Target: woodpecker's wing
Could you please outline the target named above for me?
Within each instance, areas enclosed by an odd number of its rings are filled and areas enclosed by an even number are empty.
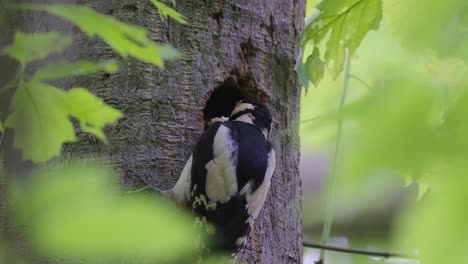
[[[252,180],[240,191],[242,196],[245,192],[246,197],[248,214],[249,214],[249,218],[247,220],[251,226],[256,218],[257,218],[265,202],[268,192],[270,188],[271,180],[275,168],[276,162],[276,155],[274,149],[271,148],[268,154],[268,159],[267,166],[263,180],[260,185],[257,189],[253,189],[254,181]]]
[[[252,224],[253,220],[258,217],[259,212],[263,206],[270,187],[271,180],[275,167],[276,161],[275,152],[271,145],[264,136],[261,131],[249,124],[234,121],[235,125],[239,128],[239,150],[237,171],[237,175],[240,190],[239,195],[245,197],[246,201],[246,206],[248,214],[248,219],[243,220]]]

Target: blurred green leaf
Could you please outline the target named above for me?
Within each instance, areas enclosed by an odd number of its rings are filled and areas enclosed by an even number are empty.
[[[117,72],[119,67],[116,62],[112,61],[97,63],[86,61],[79,61],[74,63],[70,63],[65,61],[50,63],[43,67],[38,70],[34,75],[32,79],[36,81],[42,81],[53,80],[68,77],[79,76],[98,72],[103,71],[111,74]]]
[[[45,161],[59,154],[63,142],[72,142],[76,139],[73,127],[68,117],[65,102],[66,93],[52,86],[38,82],[29,82],[18,88],[13,97],[10,110],[10,114],[4,126],[15,129],[14,146],[23,150],[23,158],[37,162]]]
[[[65,5],[56,4],[48,5],[22,4],[16,6],[24,9],[42,11],[46,11],[71,22],[76,25],[90,37],[97,35],[101,37],[105,42],[124,58],[131,56],[145,62],[153,64],[162,67],[163,61],[160,50],[160,45],[157,44],[148,37],[148,30],[142,27],[130,25],[119,21],[112,17],[102,14],[87,6]]]
[[[161,17],[166,18],[169,16],[170,17],[179,22],[179,23],[186,24],[186,22],[183,16],[175,10],[171,8],[163,3],[157,0],[150,0],[158,9],[160,13]]]
[[[112,179],[110,171],[99,167],[70,165],[47,170],[42,170],[31,177],[27,185],[18,185],[10,192],[11,206],[16,220],[28,226],[27,234],[36,249],[47,256],[109,260],[118,257],[142,257],[156,261],[169,261],[194,253],[196,236],[190,216],[184,214],[178,209],[161,200],[144,196],[134,195],[127,197],[119,195],[112,190]]]
[[[439,176],[437,182],[433,183],[433,192],[418,203],[410,207],[406,208],[405,212],[401,214],[394,237],[396,244],[399,248],[412,249],[417,249],[419,253],[421,263],[427,264],[450,263],[466,263],[468,259],[468,253],[464,250],[468,245],[468,237],[466,236],[468,229],[466,222],[468,215],[466,208],[466,204],[468,204],[468,192],[466,192],[466,186],[468,182],[466,176],[467,167],[465,162],[460,163],[452,163],[449,168],[444,169],[444,174]]]
[[[310,80],[314,85],[316,87],[318,86],[321,80],[324,76],[325,70],[325,65],[324,63],[320,58],[319,50],[316,46],[313,51],[312,55],[307,58],[307,63],[306,61],[308,77],[310,78]]]
[[[411,50],[416,51],[423,49],[429,49],[436,48],[443,54],[453,53],[457,47],[468,45],[466,26],[466,18],[468,10],[468,3],[464,0],[449,0],[445,1],[415,0],[410,1],[402,0],[386,0],[384,4],[387,20],[395,35],[400,38],[405,47]]]
[[[303,47],[310,43],[316,46],[324,39],[328,32],[332,32],[326,46],[325,57],[326,64],[336,78],[343,70],[343,66],[345,54],[345,48],[349,48],[351,55],[355,53],[362,40],[370,30],[374,30],[378,29],[382,16],[382,0],[324,0],[317,5],[317,8],[320,13],[305,29],[300,38],[300,45]]]
[[[439,98],[437,90],[432,83],[418,77],[402,74],[381,79],[376,85],[371,94],[356,106],[356,116],[350,118],[350,122],[356,122],[356,130],[350,134],[348,140],[357,146],[351,150],[354,154],[350,159],[352,166],[353,173],[363,176],[378,171],[388,171],[402,173],[410,173],[429,168],[432,162],[436,161],[448,147],[437,133],[436,128],[440,123],[441,109],[438,103]]]
[[[4,126],[2,121],[0,121],[0,132],[3,133],[4,131]]]
[[[359,177],[366,177],[378,172],[389,172],[398,175],[410,174],[420,171],[428,171],[445,157],[458,156],[465,150],[456,137],[444,135],[440,129],[443,122],[444,100],[443,93],[427,75],[409,71],[408,73],[395,73],[381,77],[365,97],[347,105],[344,110],[345,119],[344,144],[345,157],[342,171],[346,171],[347,179],[355,180]],[[316,128],[335,124],[338,115],[336,112],[331,112],[316,119],[312,125]],[[455,118],[461,120],[461,115]]]
[[[53,53],[58,53],[62,52],[65,48],[71,44],[72,40],[70,37],[62,35],[59,33],[54,31],[50,31],[52,32],[29,34],[20,32],[16,32],[13,44],[3,49],[2,53],[7,54],[17,60],[23,65],[35,60],[42,59]]]
[[[65,99],[68,113],[79,120],[81,128],[84,131],[95,135],[100,139],[107,142],[103,129],[107,125],[115,122],[123,116],[121,112],[111,107],[99,98],[94,95],[88,90],[84,88],[72,88],[67,94]]]

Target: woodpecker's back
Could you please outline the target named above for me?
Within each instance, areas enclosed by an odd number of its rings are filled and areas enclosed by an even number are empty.
[[[211,247],[217,250],[225,250],[233,252],[239,249],[252,224],[263,206],[268,192],[275,165],[275,153],[270,143],[267,139],[271,128],[271,115],[267,108],[261,103],[254,101],[240,101],[227,121],[215,122],[202,134],[173,191],[173,195],[178,202],[183,203],[190,207],[196,218],[196,226],[200,227],[215,238],[215,244]]]

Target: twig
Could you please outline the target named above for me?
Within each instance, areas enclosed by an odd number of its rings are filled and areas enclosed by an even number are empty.
[[[418,259],[417,255],[399,253],[389,252],[378,251],[368,250],[353,249],[349,248],[326,245],[324,245],[319,243],[307,242],[303,242],[303,247],[315,248],[319,249],[324,250],[354,254],[371,256],[387,258],[395,257],[399,258],[412,259]]]
[[[350,74],[350,78],[354,79],[360,83],[365,87],[370,90],[372,88],[367,82],[363,80],[359,77],[353,74]]]
[[[329,192],[327,196],[327,204],[326,209],[325,220],[322,235],[322,243],[327,245],[330,237],[331,230],[334,214],[334,206],[337,177],[338,174],[337,171],[341,143],[343,122],[343,111],[348,89],[348,87],[350,76],[350,57],[349,50],[347,47],[345,50],[345,58],[344,67],[345,65],[343,88],[342,93],[339,104],[339,113],[337,129],[335,149],[334,152],[334,157],[330,181],[331,181]],[[320,254],[320,259],[323,263],[324,259],[325,251],[321,249]]]

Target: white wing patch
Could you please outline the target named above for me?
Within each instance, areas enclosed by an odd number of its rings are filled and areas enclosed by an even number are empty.
[[[263,206],[270,187],[271,182],[271,178],[273,174],[275,167],[276,161],[275,152],[272,148],[268,156],[268,161],[264,179],[261,185],[252,193],[252,182],[249,182],[241,191],[241,195],[246,193],[247,207],[248,213],[250,217],[247,221],[251,226],[256,218],[257,218]]]
[[[225,203],[238,191],[238,187],[236,171],[237,163],[237,144],[232,141],[229,128],[221,124],[214,138],[213,145],[213,155],[214,159],[207,163],[205,167],[207,171],[206,182],[206,195],[211,201]]]
[[[185,166],[177,182],[172,191],[172,192],[177,203],[183,203],[189,200],[190,195],[191,175],[192,162],[193,158],[191,155]]]

